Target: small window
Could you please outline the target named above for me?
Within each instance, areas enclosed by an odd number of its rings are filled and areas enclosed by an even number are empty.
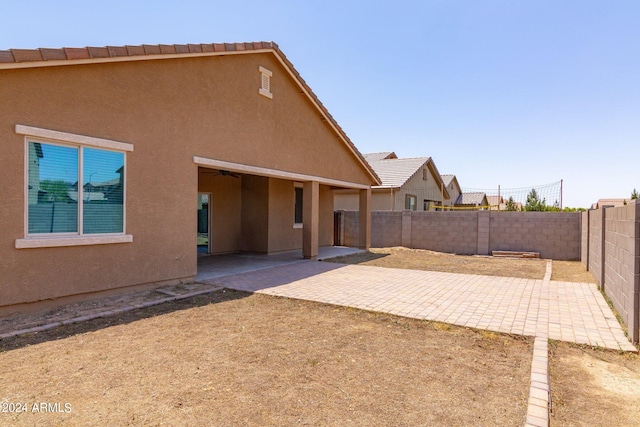
[[[428,178],[428,172],[427,168],[425,168],[422,170],[423,174],[422,179],[426,181]]]
[[[272,99],[273,96],[271,92],[271,83],[270,85],[272,75],[271,71],[263,67],[258,67],[261,74],[261,86],[259,90],[260,94],[268,98]]]
[[[417,199],[415,195],[406,195],[405,198],[405,210],[411,210],[416,211],[417,209]]]
[[[27,191],[28,195],[27,212],[27,235],[66,234],[87,235],[96,234],[124,233],[124,166],[125,156],[123,152],[87,147],[47,143],[30,140],[28,144],[28,154],[29,158]]]
[[[429,211],[430,207],[430,202],[427,200],[423,200],[423,210],[425,211]]]
[[[294,226],[302,226],[303,222],[303,188],[299,186],[295,186],[294,191],[294,198],[295,196],[294,205]]]

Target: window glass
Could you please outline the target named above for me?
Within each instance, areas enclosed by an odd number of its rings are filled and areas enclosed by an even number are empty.
[[[123,217],[124,207],[123,203],[124,185],[124,153],[88,148],[83,148],[83,230],[84,234],[107,233],[116,233],[123,232]]]
[[[406,195],[405,200],[405,209],[408,210],[416,210],[417,199],[415,195]]]
[[[28,234],[74,233],[78,234],[119,233],[124,232],[124,153],[86,147],[73,147],[37,142],[28,142]],[[82,228],[79,222],[79,211],[82,211]],[[78,201],[83,202],[80,210]]]
[[[28,233],[66,233],[78,231],[77,185],[78,179],[78,148],[69,147],[33,142],[29,142],[28,191]]]

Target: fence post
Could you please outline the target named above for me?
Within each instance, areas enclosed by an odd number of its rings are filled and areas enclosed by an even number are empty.
[[[476,251],[478,255],[488,255],[490,247],[490,211],[477,211],[477,216],[478,220],[477,227],[477,251]]]
[[[606,240],[605,242],[606,234],[606,211],[608,206],[602,206],[601,223],[601,254],[600,277],[600,288],[602,292],[605,292],[605,276],[606,254]]]
[[[401,235],[401,246],[408,248],[411,248],[411,237],[412,223],[411,225],[412,219],[412,211],[408,210],[402,210]]]

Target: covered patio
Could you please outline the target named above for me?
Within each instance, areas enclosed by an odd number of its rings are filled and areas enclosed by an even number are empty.
[[[305,261],[302,249],[269,254],[245,252],[230,254],[198,256],[198,273],[194,281],[201,281],[274,267],[287,265]],[[356,248],[340,246],[323,246],[318,248],[318,255],[316,259],[320,261],[342,256],[363,252],[364,250]]]

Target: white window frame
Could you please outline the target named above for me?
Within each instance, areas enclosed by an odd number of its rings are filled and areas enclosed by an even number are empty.
[[[261,86],[259,90],[259,94],[271,99],[273,98],[273,94],[271,92],[271,78],[273,74],[271,71],[259,65],[259,70],[261,74]]]
[[[24,238],[15,240],[16,249],[51,247],[124,243],[133,242],[133,236],[126,233],[126,181],[123,196],[123,231],[119,233],[98,234],[82,235],[82,203],[78,202],[78,231],[73,233],[33,234],[29,234],[28,216],[29,206],[28,184],[29,180],[29,143],[33,142],[66,147],[78,148],[79,164],[79,173],[82,169],[83,153],[82,147],[98,148],[103,150],[124,153],[124,171],[125,181],[127,177],[127,159],[126,152],[133,151],[134,146],[128,143],[45,129],[21,125],[17,124],[15,130],[16,134],[24,136],[23,142],[25,155],[24,172]],[[82,185],[79,185],[79,198],[82,192]]]

